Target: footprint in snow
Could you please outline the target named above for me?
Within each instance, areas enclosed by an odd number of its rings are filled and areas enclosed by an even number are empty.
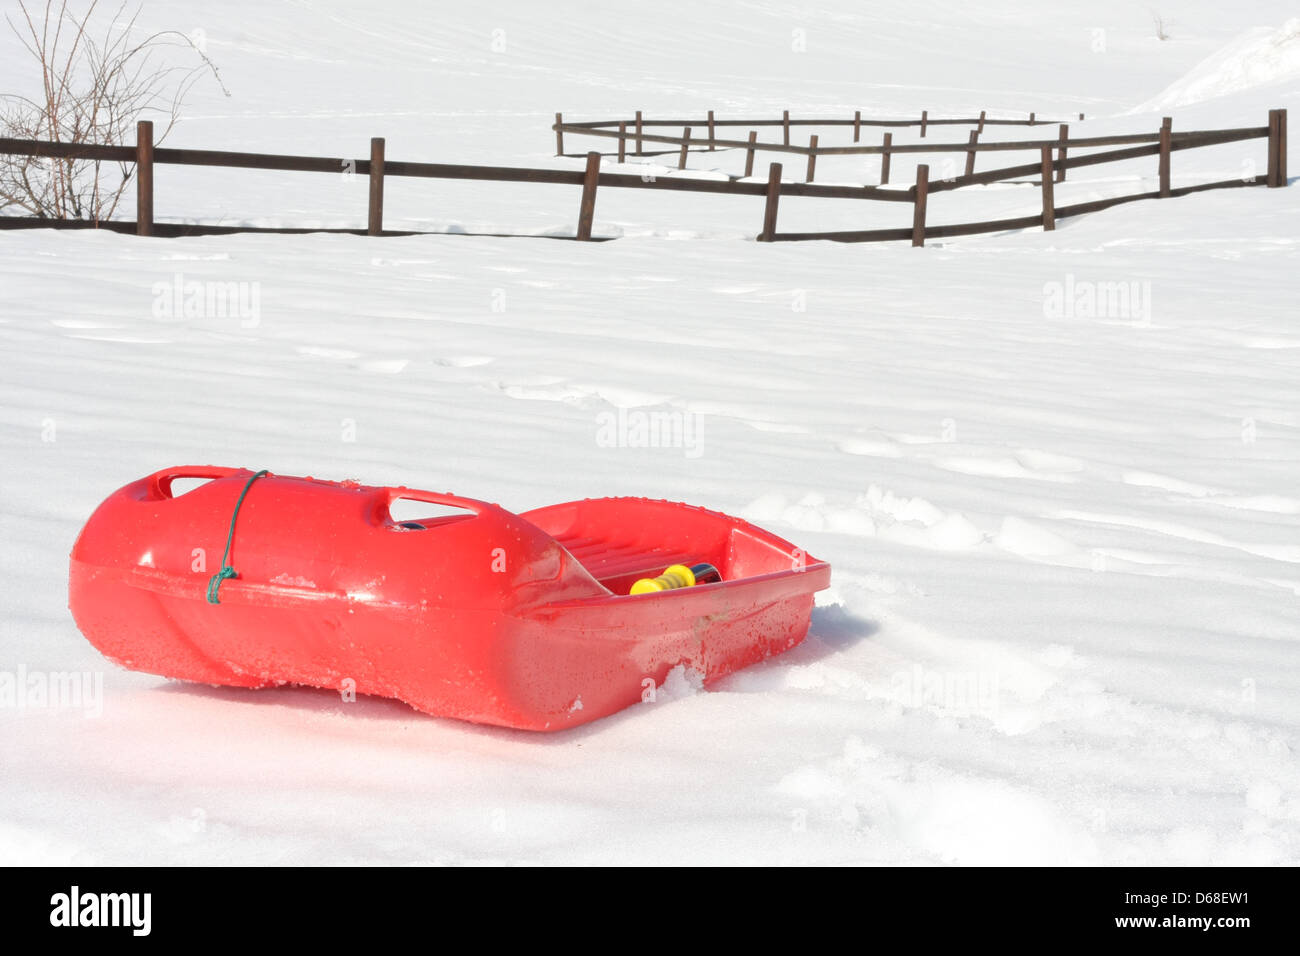
[[[982,477],[1010,478],[1065,483],[1077,481],[1069,472],[1082,470],[1082,464],[1072,459],[1035,452],[1021,452],[1009,457],[952,457],[935,459],[936,466],[956,473]]]
[[[409,364],[409,359],[373,359],[356,363],[355,367],[363,371],[385,374],[397,374],[403,371]]]
[[[883,458],[897,458],[902,457],[903,452],[898,446],[890,442],[860,438],[847,438],[838,442],[837,446],[839,450],[847,454]]]
[[[362,353],[351,350],[312,346],[299,346],[296,350],[298,354],[308,357],[339,360],[344,360],[360,358]]]

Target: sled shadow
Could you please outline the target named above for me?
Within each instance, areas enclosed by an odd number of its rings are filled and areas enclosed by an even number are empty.
[[[357,694],[354,700],[345,701],[338,691],[302,685],[287,685],[258,688],[216,686],[178,682],[170,682],[158,688],[159,692],[253,706],[277,707],[370,720],[406,721],[427,716],[401,701],[390,698]]]
[[[814,660],[840,653],[875,635],[880,630],[878,622],[851,614],[839,604],[823,607],[813,607],[810,628],[803,647],[813,644]]]
[[[786,652],[727,676],[709,689],[726,693],[757,693],[777,691],[785,687],[785,673],[793,668],[804,667],[843,653],[879,632],[880,626],[876,621],[854,615],[838,605],[814,608],[808,634],[802,643]]]

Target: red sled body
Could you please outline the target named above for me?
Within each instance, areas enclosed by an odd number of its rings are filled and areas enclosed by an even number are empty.
[[[687,665],[711,681],[798,644],[807,632],[815,592],[829,586],[830,568],[789,543],[742,520],[695,506],[637,498],[588,499],[515,514],[483,501],[410,489],[284,476],[207,466],[166,469],[119,489],[95,510],[72,549],[69,607],[82,633],[107,657],[131,669],[192,681],[249,688],[290,683],[397,698],[428,714],[531,730],[556,730],[594,720],[637,702],[676,665]],[[650,594],[627,595],[632,583],[676,563],[711,562],[722,581]],[[398,499],[427,503],[434,517],[399,522],[391,510]],[[173,495],[172,482],[182,478],[211,479],[184,494]],[[229,535],[229,577],[215,583]]]

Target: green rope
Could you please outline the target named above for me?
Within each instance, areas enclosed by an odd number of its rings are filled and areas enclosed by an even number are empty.
[[[229,557],[233,541],[236,520],[245,497],[255,480],[268,474],[268,470],[263,469],[251,476],[246,483],[237,500],[231,520],[224,554],[220,571],[211,577],[207,591],[207,601],[211,604],[220,604],[219,591],[222,581],[238,577],[237,573],[229,563]]]

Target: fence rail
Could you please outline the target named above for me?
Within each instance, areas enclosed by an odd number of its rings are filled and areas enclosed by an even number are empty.
[[[29,217],[0,217],[0,228],[95,226],[147,236],[242,232],[338,232],[374,235],[413,235],[419,233],[384,229],[384,182],[391,177],[566,185],[581,188],[576,240],[601,240],[591,232],[600,188],[625,188],[762,197],[765,203],[759,241],[827,240],[861,242],[909,239],[919,247],[926,239],[1028,228],[1054,229],[1056,220],[1139,200],[1180,196],[1203,190],[1255,185],[1278,187],[1287,185],[1286,109],[1270,110],[1267,126],[1175,132],[1168,117],[1155,133],[1070,138],[1064,124],[1056,139],[982,144],[976,140],[984,124],[1039,125],[1035,120],[968,120],[920,119],[922,126],[978,123],[965,144],[891,144],[889,132],[881,146],[819,147],[815,135],[809,147],[789,147],[787,151],[808,153],[808,182],[784,182],[782,163],[770,163],[766,180],[729,178],[725,180],[653,176],[600,171],[601,153],[588,152],[584,170],[573,170],[392,161],[386,158],[384,138],[372,139],[369,158],[326,157],[154,147],[152,123],[140,122],[135,146],[71,143],[0,138],[0,154],[134,164],[138,213],[135,223],[80,223]],[[348,171],[369,177],[366,229],[269,228],[158,223],[154,221],[154,169],[160,164],[339,174]],[[913,207],[913,227],[808,233],[776,231],[781,196],[907,203]],[[1017,180],[1021,177],[1037,178],[1042,198],[1041,214],[971,223],[928,225],[929,196],[968,186]],[[1267,176],[1261,181],[1244,179],[1171,187],[1171,153],[1258,138],[1268,139]],[[1057,207],[1053,185],[1064,180],[1068,170],[1147,157],[1158,156],[1158,190]],[[557,141],[572,128],[593,135],[620,137],[620,156],[630,137],[678,144],[682,166],[690,145],[736,145],[749,150],[745,171],[752,174],[756,130],[744,142],[714,139],[712,127],[723,125],[854,125],[856,134],[864,124],[907,126],[910,121],[834,120],[722,121],[709,116],[710,138],[657,137],[642,130],[649,125],[676,125],[678,121],[646,120],[638,114],[636,132],[628,132],[626,121],[617,121],[617,132],[602,128],[611,124],[568,124],[557,114]],[[833,185],[812,183],[817,155],[842,155],[846,152],[882,155],[882,185]],[[918,164],[914,185],[887,187],[891,153],[965,152],[965,174],[931,181],[928,164]],[[974,158],[979,151],[1015,151],[1035,153],[1035,161],[974,173]],[[1124,147],[1080,155],[1077,150],[1108,146]]]
[[[685,169],[689,150],[737,149],[746,151],[745,179],[752,175],[756,152],[770,152],[806,156],[806,182],[813,182],[818,156],[881,156],[881,186],[889,183],[890,157],[897,154],[965,153],[965,176],[973,175],[976,155],[981,152],[1035,150],[1048,146],[1058,150],[1060,160],[1068,149],[1158,142],[1166,135],[1175,143],[1201,134],[1194,132],[1174,132],[1169,127],[1150,133],[1070,138],[1068,123],[1056,123],[1059,131],[1054,139],[995,142],[979,142],[986,125],[1019,126],[1051,125],[1053,121],[1036,120],[1032,112],[1027,120],[986,118],[984,110],[978,119],[950,118],[929,118],[924,112],[921,119],[865,120],[855,113],[855,118],[791,119],[788,113],[782,119],[718,120],[710,110],[706,120],[645,120],[639,111],[634,121],[620,120],[565,122],[559,112],[554,123],[558,156],[576,155],[564,152],[564,133],[616,140],[619,163],[626,161],[629,141],[633,143],[632,156],[643,156],[679,152],[678,169]],[[966,143],[927,143],[893,144],[891,133],[884,133],[881,144],[858,145],[863,126],[903,128],[919,125],[922,138],[928,126],[973,126]],[[807,146],[790,143],[790,127],[797,126],[853,126],[855,145],[820,145],[818,135],[811,135]],[[782,143],[758,141],[756,127],[783,126],[784,134]],[[747,140],[719,138],[714,129],[721,126],[749,127]],[[681,135],[652,134],[643,131],[650,127],[682,127]],[[1214,131],[1221,134],[1246,133],[1267,136],[1267,129]],[[676,147],[650,154],[644,150],[645,142]],[[691,135],[703,127],[708,129],[707,136]]]
[[[1055,121],[1038,120],[1034,112],[1030,112],[1026,119],[989,118],[983,109],[977,118],[930,118],[927,109],[917,118],[863,119],[860,111],[855,111],[853,118],[792,118],[789,110],[784,111],[781,119],[718,119],[711,109],[704,120],[646,119],[639,110],[632,119],[564,123],[562,113],[556,113],[556,121],[552,128],[556,131],[557,155],[564,155],[563,132],[600,135],[616,128],[623,134],[631,126],[636,144],[636,155],[643,155],[642,142],[656,140],[642,131],[648,127],[707,128],[710,142],[719,143],[715,138],[715,127],[756,127],[779,126],[783,127],[783,146],[790,146],[790,128],[798,126],[812,126],[825,127],[852,126],[855,142],[859,142],[862,127],[897,128],[919,127],[920,137],[925,138],[929,126],[975,125],[977,133],[982,133],[986,125],[1015,126],[1049,125]],[[623,136],[620,142],[620,156],[624,151]],[[1077,120],[1084,121],[1085,114],[1080,112]]]

